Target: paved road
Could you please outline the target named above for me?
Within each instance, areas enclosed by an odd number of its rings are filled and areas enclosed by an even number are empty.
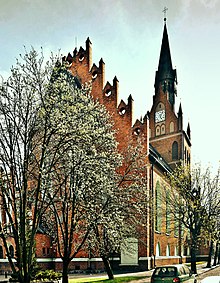
[[[203,279],[209,276],[220,276],[220,266],[216,266],[218,267],[212,268],[210,269],[205,272],[201,273],[198,277],[199,281],[200,280],[199,282]]]
[[[199,267],[198,266],[197,271],[199,275],[197,277],[198,282],[199,282],[203,279],[209,276],[215,276],[220,275],[220,266],[215,267],[210,269],[205,268],[203,264],[203,267]],[[130,281],[130,283],[149,283],[150,281],[150,275],[148,271],[147,276],[148,277],[138,280],[134,281]]]

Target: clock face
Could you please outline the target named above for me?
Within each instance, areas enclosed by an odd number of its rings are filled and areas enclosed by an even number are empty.
[[[156,122],[161,122],[165,120],[165,110],[161,110],[157,112],[155,112],[155,122],[158,123]]]

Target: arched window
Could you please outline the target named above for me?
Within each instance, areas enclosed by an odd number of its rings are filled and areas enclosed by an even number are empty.
[[[161,190],[159,181],[157,181],[155,191],[155,208],[156,212],[155,223],[155,227],[156,231],[161,231],[162,219],[162,214],[161,209],[162,211],[161,202]]]
[[[166,256],[170,256],[170,245],[168,244],[166,248]]]
[[[156,246],[156,256],[161,256],[161,250],[159,242],[158,242]]]
[[[3,259],[3,248],[0,244],[0,259]]]
[[[170,204],[171,206],[170,201],[170,194],[168,190],[166,193],[166,233],[169,234],[171,233],[171,209]]]
[[[174,255],[177,256],[178,256],[178,246],[175,246],[174,251]]]
[[[161,102],[160,101],[157,105],[156,109],[154,110],[157,112],[163,110],[165,110],[165,105]]]
[[[177,160],[178,158],[178,144],[175,140],[172,145],[172,160]]]
[[[170,122],[170,133],[173,133],[174,131],[174,122]]]
[[[165,134],[166,130],[165,132],[165,126],[164,123],[161,127],[161,134]]]
[[[156,129],[156,136],[159,136],[161,133],[160,126],[157,126]]]

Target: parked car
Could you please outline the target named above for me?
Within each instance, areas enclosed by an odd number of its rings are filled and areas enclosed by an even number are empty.
[[[186,265],[182,264],[179,264],[175,265],[168,265],[157,267],[155,269],[152,275],[151,279],[151,283],[157,283],[161,282],[166,283],[178,283],[182,282],[189,283],[196,283],[197,281],[194,274],[193,275],[191,271]]]

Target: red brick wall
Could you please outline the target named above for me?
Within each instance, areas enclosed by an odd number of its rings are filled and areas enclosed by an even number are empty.
[[[49,258],[54,256],[55,251],[52,245],[50,237],[44,234],[38,233],[37,232],[36,239],[36,254],[38,258]]]

